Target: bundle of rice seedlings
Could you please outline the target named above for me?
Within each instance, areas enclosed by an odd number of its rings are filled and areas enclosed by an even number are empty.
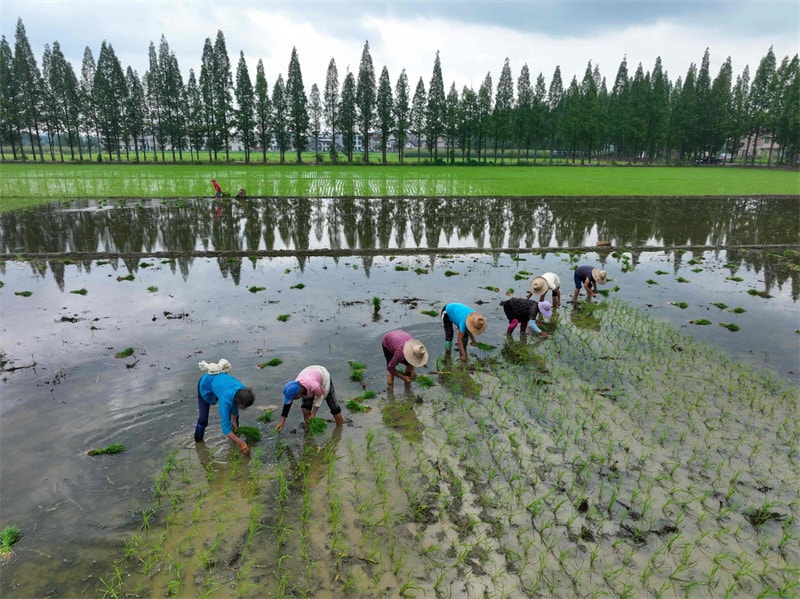
[[[318,417],[314,417],[309,419],[307,423],[308,429],[309,434],[313,436],[318,436],[325,432],[327,428],[328,424],[326,420]]]
[[[125,451],[126,447],[122,444],[113,444],[101,449],[93,449],[88,451],[87,454],[91,456],[101,455],[106,454],[116,454]]]
[[[431,387],[435,385],[433,379],[425,375],[418,375],[416,378],[416,382],[422,387]]]
[[[495,346],[481,342],[477,342],[473,344],[475,345],[475,347],[485,351],[489,351],[495,348],[493,347]]]
[[[250,442],[257,442],[261,440],[261,433],[256,427],[250,426],[240,426],[238,430],[239,435],[243,437]]]
[[[13,551],[12,547],[21,537],[21,533],[19,529],[14,526],[6,526],[0,534],[0,556],[10,555]]]
[[[359,397],[349,399],[346,405],[349,409],[353,411],[362,413],[370,411],[371,407],[361,403],[361,398]]]
[[[279,358],[274,358],[270,360],[265,362],[260,363],[256,366],[260,369],[264,369],[263,368],[268,366],[272,367],[280,365],[283,361]]]
[[[257,419],[258,421],[266,423],[271,422],[273,416],[274,410],[272,409],[267,409],[262,412],[262,413]]]

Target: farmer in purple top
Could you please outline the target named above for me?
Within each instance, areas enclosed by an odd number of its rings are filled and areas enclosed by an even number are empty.
[[[451,350],[454,330],[454,324],[458,331],[458,345],[461,361],[466,361],[467,357],[464,336],[468,335],[473,344],[477,343],[475,337],[485,331],[487,324],[486,319],[480,314],[473,309],[461,303],[449,303],[443,308],[441,315],[445,336],[445,349],[448,354]]]
[[[421,342],[404,331],[398,329],[386,333],[382,339],[382,346],[387,365],[387,384],[392,389],[395,375],[405,382],[409,383],[416,378],[415,368],[424,366],[428,359],[427,350]],[[396,368],[399,364],[404,364],[404,373],[399,372]]]
[[[519,298],[513,298],[501,303],[509,323],[507,330],[507,335],[511,336],[518,323],[523,334],[526,332],[529,321],[532,329],[543,338],[547,338],[548,334],[540,329],[536,324],[536,317],[541,314],[548,319],[552,314],[552,307],[550,302],[530,300]]]
[[[574,273],[574,279],[575,289],[573,295],[573,303],[577,302],[578,297],[582,286],[586,289],[587,293],[590,298],[596,297],[597,285],[605,284],[607,275],[606,271],[589,265],[584,265],[577,268]]]

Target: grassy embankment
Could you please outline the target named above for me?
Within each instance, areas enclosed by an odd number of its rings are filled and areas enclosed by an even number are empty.
[[[303,197],[386,196],[695,196],[800,195],[800,172],[787,170],[701,167],[523,167],[369,166],[343,165],[331,166],[293,165],[248,166],[236,165],[150,165],[40,164],[1,164],[0,170],[0,210],[12,210],[65,199],[131,197],[202,197],[212,195],[211,178],[217,178],[226,193],[233,195],[243,187],[249,196],[299,196]]]

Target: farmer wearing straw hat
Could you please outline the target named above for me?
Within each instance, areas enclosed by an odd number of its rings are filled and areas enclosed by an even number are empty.
[[[284,403],[280,419],[275,428],[278,433],[283,429],[294,399],[302,399],[301,407],[305,423],[315,416],[324,398],[337,425],[344,425],[344,420],[341,414],[342,409],[337,402],[334,388],[330,373],[325,367],[317,365],[311,365],[302,370],[294,380],[287,381],[283,388]]]
[[[395,376],[401,378],[405,383],[409,383],[416,378],[415,368],[425,366],[428,359],[427,351],[424,345],[405,331],[397,329],[386,333],[382,339],[382,348],[387,364],[387,379],[388,387],[392,389]],[[405,365],[404,373],[399,372],[396,368],[400,363]]]
[[[203,361],[198,363],[200,369],[207,372],[198,381],[198,419],[196,425],[194,437],[198,443],[203,441],[205,429],[208,424],[210,406],[217,404],[221,420],[222,433],[239,446],[240,450],[246,455],[250,452],[247,443],[237,435],[239,424],[239,409],[245,409],[253,404],[255,399],[252,389],[246,387],[234,377],[230,375],[231,365],[227,359],[222,359],[217,363],[210,363]]]
[[[536,317],[541,314],[548,319],[552,314],[552,307],[550,302],[530,300],[519,298],[512,298],[501,303],[509,323],[507,330],[507,335],[511,336],[519,323],[522,334],[526,333],[529,320],[532,330],[544,338],[548,337],[548,333],[540,329],[536,324]]]
[[[607,274],[606,271],[589,265],[584,265],[577,268],[574,273],[574,280],[575,288],[572,299],[573,303],[577,302],[578,297],[582,286],[586,289],[587,293],[590,298],[596,297],[597,285],[602,285],[606,283]]]
[[[458,329],[458,345],[461,361],[466,361],[467,357],[464,336],[468,335],[473,344],[477,343],[475,336],[481,334],[485,331],[487,324],[486,319],[480,314],[473,309],[461,303],[449,303],[442,308],[441,316],[445,334],[445,349],[448,355],[452,348],[453,330],[454,324]]]
[[[539,296],[539,301],[544,301],[548,290],[552,292],[552,307],[560,307],[560,279],[558,275],[552,272],[548,272],[536,277],[531,282],[531,287],[525,299],[529,299],[533,296]]]

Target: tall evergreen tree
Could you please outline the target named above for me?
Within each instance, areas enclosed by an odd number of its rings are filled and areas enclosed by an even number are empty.
[[[128,138],[132,139],[135,155],[135,161],[139,163],[139,149],[140,143],[144,152],[144,140],[146,117],[146,102],[144,88],[137,73],[129,66],[126,71],[126,84],[128,92],[125,110],[126,148]],[[147,159],[145,150],[144,161],[148,160]]]
[[[611,92],[609,104],[609,138],[614,147],[614,152],[617,158],[623,158],[627,155],[630,136],[631,120],[631,109],[630,88],[631,84],[627,64],[627,57],[624,57],[619,66]]]
[[[17,160],[17,148],[22,146],[21,131],[20,112],[18,106],[19,94],[17,90],[17,84],[13,72],[13,54],[11,46],[3,35],[0,39],[0,156],[5,159],[3,147],[7,141],[11,146],[13,159]]]
[[[599,143],[601,128],[601,111],[598,86],[596,78],[599,74],[593,70],[591,61],[589,61],[580,86],[580,111],[579,138],[582,151],[581,158],[581,165],[587,158],[591,164],[592,155],[596,152]]]
[[[280,73],[273,87],[272,101],[273,113],[273,117],[272,128],[280,156],[280,162],[282,165],[285,161],[285,154],[289,147],[289,137],[290,119],[289,104],[283,78]]]
[[[98,126],[104,138],[109,161],[116,152],[117,160],[121,160],[121,149],[125,120],[124,109],[127,98],[127,88],[122,68],[111,45],[103,41],[98,59],[94,83],[94,92],[95,104],[98,108]]]
[[[455,163],[455,150],[457,142],[457,134],[459,130],[459,123],[461,116],[461,108],[459,95],[455,83],[452,83],[447,95],[445,104],[444,125],[444,133],[447,151],[447,160],[451,163]]]
[[[797,166],[800,147],[800,59],[796,53],[791,60],[786,56],[777,71],[776,75],[778,104],[776,108],[776,117],[775,140],[781,149],[781,162],[788,163]]]
[[[318,85],[313,83],[309,97],[309,122],[310,132],[314,139],[315,162],[318,163],[322,160],[319,152],[319,141],[322,129],[323,111],[321,96]]]
[[[153,153],[154,161],[157,161],[157,152],[160,147],[162,163],[165,159],[165,152],[167,125],[167,111],[163,97],[165,92],[163,81],[164,77],[155,44],[151,41],[148,51],[149,68],[145,75],[146,96],[148,108],[148,117],[150,133],[154,142]]]
[[[200,153],[206,141],[206,132],[203,101],[201,91],[194,70],[190,69],[186,87],[186,101],[187,131],[190,145],[190,149],[193,148],[198,160],[200,159]]]
[[[638,161],[645,149],[647,130],[647,117],[651,101],[651,90],[648,78],[645,74],[641,63],[639,63],[630,84],[630,96],[628,117],[629,121],[628,132],[628,148],[631,152],[633,161]]]
[[[52,62],[53,76],[55,80],[55,88],[60,91],[54,95],[59,116],[67,135],[67,142],[70,148],[70,159],[75,161],[75,146],[78,147],[80,157],[82,158],[82,150],[79,142],[80,99],[79,83],[72,65],[66,59],[59,44],[56,40],[53,44],[52,55]]]
[[[711,99],[710,56],[708,47],[706,48],[700,66],[695,83],[695,92],[696,96],[695,105],[696,114],[694,119],[697,125],[695,133],[698,153],[711,157],[715,154],[715,149],[709,146],[713,136],[712,127]]]
[[[215,119],[218,137],[225,151],[226,162],[230,160],[230,142],[231,120],[233,111],[232,106],[232,98],[233,80],[231,66],[224,36],[221,30],[218,30],[214,45],[214,72],[213,87],[215,100],[214,107]]]
[[[199,82],[199,88],[203,104],[203,123],[204,133],[210,161],[213,150],[213,158],[217,161],[220,144],[218,133],[219,129],[217,119],[218,112],[217,105],[218,98],[215,92],[215,85],[216,69],[214,48],[210,38],[206,38],[203,49]]]
[[[93,87],[96,68],[96,64],[91,49],[87,46],[84,51],[82,62],[81,71],[80,90],[82,109],[82,122],[86,137],[86,142],[90,160],[93,160],[92,149],[92,134],[97,135],[97,108],[95,104]],[[99,151],[99,137],[98,139],[98,153]]]
[[[477,109],[475,121],[477,150],[477,158],[479,162],[482,156],[485,163],[487,159],[486,154],[487,140],[492,110],[492,94],[493,86],[491,74],[492,73],[488,72],[479,88],[477,96]]]
[[[461,154],[464,161],[472,161],[473,128],[477,117],[478,109],[478,100],[476,92],[470,87],[464,86],[461,93],[460,100],[460,104],[461,108],[460,113],[461,118],[458,136],[459,143],[462,150]]]
[[[755,164],[756,154],[755,147],[759,140],[767,133],[771,132],[773,128],[773,118],[770,112],[774,101],[772,96],[773,88],[773,81],[776,71],[776,60],[772,46],[767,53],[761,60],[752,81],[748,103],[748,110],[750,121],[748,145],[753,144],[753,150],[750,154],[750,163]]]
[[[265,164],[267,160],[267,150],[271,143],[272,136],[271,132],[272,112],[272,105],[263,62],[260,58],[257,67],[255,90],[255,104],[254,108],[255,112],[256,132],[257,141],[262,150],[262,159]]]
[[[254,115],[255,101],[253,88],[243,51],[240,51],[240,55],[236,75],[235,95],[237,106],[235,113],[235,122],[239,137],[242,142],[245,156],[245,163],[249,163],[251,149],[254,143],[255,121]]]
[[[430,83],[428,90],[428,98],[426,115],[427,135],[427,141],[429,149],[432,153],[432,157],[435,162],[438,158],[438,141],[444,129],[444,118],[446,107],[446,100],[439,53],[437,50]]]
[[[394,110],[391,84],[387,67],[384,65],[379,79],[376,104],[377,121],[381,133],[380,142],[383,164],[387,164],[387,150],[389,138],[393,130],[394,124]]]
[[[669,81],[663,70],[661,58],[657,56],[651,78],[651,90],[647,113],[647,124],[646,145],[648,160],[658,159],[664,150],[665,129],[669,116]]]
[[[160,92],[160,99],[162,108],[164,133],[170,144],[173,162],[176,162],[176,149],[178,152],[178,156],[181,160],[186,132],[185,123],[183,119],[183,107],[186,101],[184,94],[184,84],[176,56],[170,49],[166,38],[162,35],[159,47],[158,64]]]
[[[40,160],[44,160],[43,152],[40,135],[40,127],[42,123],[42,111],[41,100],[43,88],[42,77],[35,58],[28,41],[26,31],[21,18],[17,21],[13,59],[13,74],[19,99],[17,103],[22,125],[28,133],[33,159],[36,160],[36,148],[38,147]],[[23,151],[23,161],[25,156]]]
[[[355,149],[355,137],[358,115],[357,111],[356,80],[352,73],[349,71],[345,77],[342,87],[341,100],[338,110],[338,121],[342,134],[343,149],[350,164],[353,160],[353,153]]]
[[[564,99],[564,92],[560,66],[557,65],[550,83],[547,100],[548,109],[547,114],[548,148],[550,155],[550,163],[552,164],[555,151],[559,143],[559,133],[561,126],[561,122]]]
[[[59,145],[60,161],[65,161],[61,144],[61,122],[56,98],[61,95],[56,76],[54,72],[53,57],[49,44],[45,44],[42,60],[42,83],[41,112],[47,138],[50,159],[55,162],[55,143]]]
[[[403,162],[405,146],[407,141],[409,126],[410,128],[410,102],[408,80],[405,69],[403,69],[399,77],[395,87],[394,108],[394,117],[395,129],[398,151],[398,160],[401,165]]]
[[[375,118],[377,96],[375,74],[372,60],[369,50],[368,40],[364,45],[360,62],[356,86],[356,101],[358,116],[359,128],[362,136],[364,148],[364,162],[369,164],[369,145],[372,125]]]
[[[520,153],[523,148],[525,149],[526,159],[528,158],[533,136],[533,107],[534,99],[530,76],[530,72],[527,64],[523,64],[517,82],[517,96],[516,109],[514,112],[514,122],[513,139],[516,140],[517,150],[517,159],[519,160],[521,155]]]
[[[338,126],[338,109],[340,105],[338,72],[335,61],[332,57],[327,69],[325,86],[323,96],[323,108],[325,116],[325,120],[330,130],[331,138],[331,148],[330,153],[333,162],[336,162],[336,129]]]
[[[497,159],[497,151],[499,148],[501,155],[501,163],[504,163],[505,152],[512,130],[513,105],[514,101],[513,92],[513,81],[508,57],[506,58],[503,65],[496,92],[494,107],[492,118],[494,135],[495,155],[495,163]]]
[[[306,148],[309,123],[308,108],[308,101],[305,93],[300,64],[296,49],[293,47],[288,71],[286,87],[290,126],[293,136],[297,164],[302,163],[302,153]]]
[[[695,105],[697,97],[695,90],[695,83],[697,75],[697,68],[695,63],[691,63],[681,87],[674,109],[675,141],[677,145],[679,157],[685,159],[694,156],[698,146],[696,134],[697,128],[695,120],[697,113]]]
[[[710,108],[707,112],[709,123],[708,132],[709,136],[703,144],[711,156],[716,156],[719,151],[726,146],[728,133],[730,129],[732,93],[732,64],[729,56],[721,67],[711,86],[708,101]]]
[[[412,102],[410,113],[410,122],[412,131],[416,136],[418,151],[418,163],[421,159],[421,152],[423,135],[426,125],[427,93],[421,76],[416,87]]]
[[[732,91],[731,118],[730,129],[728,133],[728,153],[732,154],[732,159],[735,160],[738,153],[743,144],[743,139],[747,137],[749,123],[748,112],[749,84],[750,84],[749,67],[745,66],[744,71],[737,78]]]
[[[533,100],[531,122],[532,136],[534,148],[534,164],[536,163],[539,148],[544,147],[545,137],[545,122],[548,110],[547,103],[547,88],[545,79],[541,71],[537,77],[533,93]]]

